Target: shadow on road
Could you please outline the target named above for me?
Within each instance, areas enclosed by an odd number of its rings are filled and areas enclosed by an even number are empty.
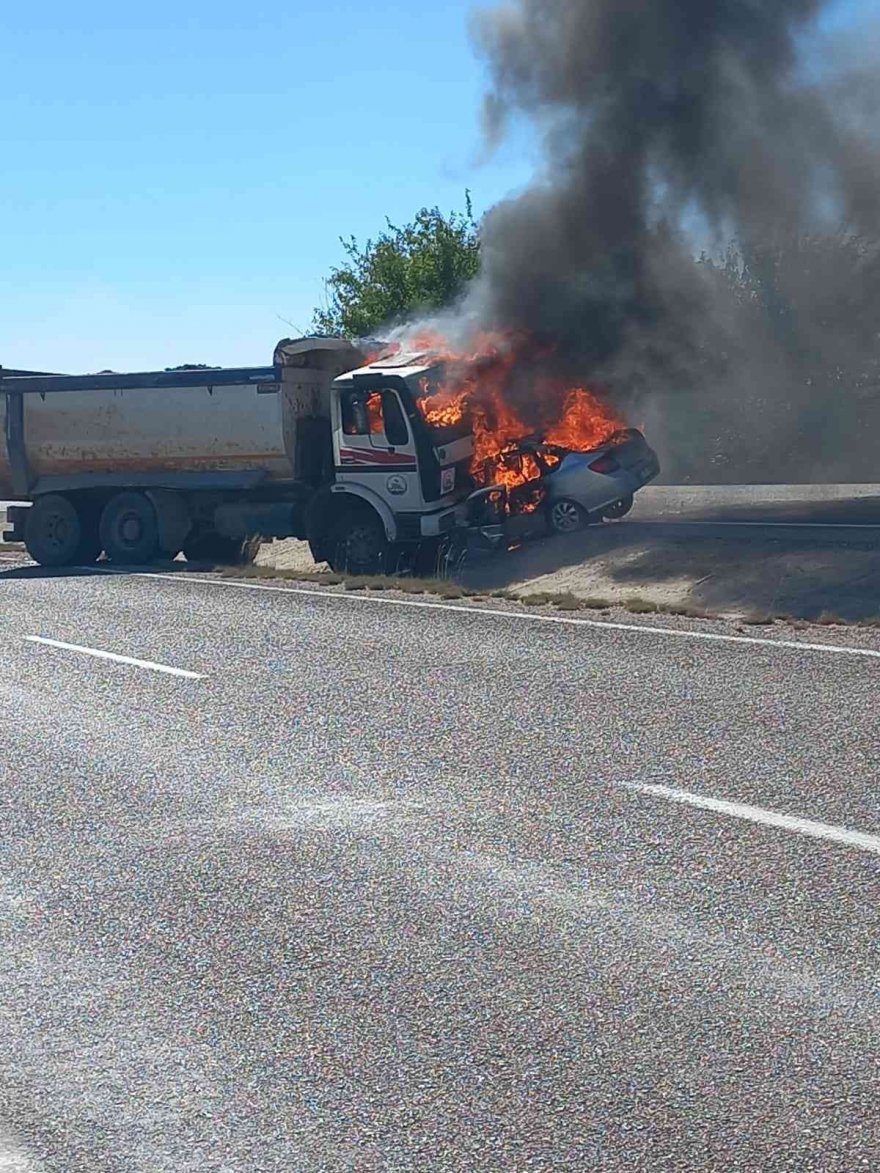
[[[626,521],[596,525],[568,537],[549,537],[542,517],[528,518],[518,546],[506,556],[476,559],[455,575],[464,585],[480,590],[510,588],[571,594],[619,602],[635,597],[659,603],[673,603],[714,612],[777,614],[812,620],[827,612],[848,620],[872,619],[880,614],[880,494],[764,501],[713,502],[716,491],[667,490],[652,499],[647,493]],[[56,569],[21,564],[16,558],[5,570],[0,560],[0,581],[157,573],[182,575],[215,571],[214,565],[177,561],[130,568],[103,565]]]
[[[692,506],[684,505],[676,514],[666,513],[659,519],[672,523],[677,518],[685,521],[763,523],[775,524],[786,523],[801,525],[880,525],[880,495],[824,500],[809,499],[767,502],[729,503],[716,505],[696,504]]]
[[[4,570],[4,563],[0,560],[0,582],[33,579],[103,577],[114,575],[123,577],[130,574],[168,573],[178,573],[182,574],[207,571],[217,569],[213,564],[174,562],[153,563],[148,566],[132,567],[112,567],[108,564],[54,568],[40,566],[29,562],[25,565],[14,563]],[[22,560],[27,556],[22,552]]]
[[[880,531],[845,528],[840,521],[830,522],[830,514],[850,518],[852,502],[824,504],[817,529],[754,526],[682,525],[671,520],[646,522],[633,520],[596,526],[565,538],[552,537],[525,542],[506,558],[469,568],[464,577],[467,585],[487,590],[528,584],[528,589],[621,601],[633,596],[718,612],[771,613],[811,620],[828,613],[852,620],[873,618],[880,613],[877,596],[880,583]],[[752,520],[753,510],[743,510],[742,520]],[[880,501],[872,499],[873,508],[880,510]],[[870,517],[867,507],[861,516]]]

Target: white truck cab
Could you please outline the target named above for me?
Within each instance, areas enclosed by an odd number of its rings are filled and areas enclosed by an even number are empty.
[[[442,377],[442,368],[424,354],[401,354],[369,363],[334,379],[331,406],[335,476],[334,493],[355,495],[371,505],[382,519],[389,543],[431,542],[467,523],[465,503],[477,488],[470,471],[475,441],[467,420],[449,427],[431,427],[417,404]]]

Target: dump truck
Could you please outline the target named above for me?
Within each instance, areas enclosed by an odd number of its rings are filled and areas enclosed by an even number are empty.
[[[176,557],[219,564],[237,561],[248,539],[296,538],[308,540],[315,560],[354,574],[429,569],[444,546],[454,543],[492,549],[504,542],[507,505],[504,489],[477,487],[469,472],[475,444],[469,427],[431,428],[418,406],[417,364],[400,356],[376,362],[346,339],[306,338],[279,342],[271,366],[250,368],[185,368],[146,373],[81,375],[6,375],[0,367],[0,419],[6,444],[0,444],[0,498],[24,503],[9,508],[7,540],[22,541],[35,562],[54,567],[91,564],[101,556],[128,567]]]

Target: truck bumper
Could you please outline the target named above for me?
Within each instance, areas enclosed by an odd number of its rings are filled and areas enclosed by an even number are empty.
[[[493,551],[505,546],[507,538],[506,514],[496,507],[473,510],[470,498],[448,509],[420,517],[421,539],[448,539],[454,544],[474,550]]]
[[[506,525],[498,524],[497,525],[477,526],[469,527],[464,531],[468,549],[490,553],[505,549],[507,545],[508,535]]]
[[[454,531],[460,524],[457,508],[451,508],[442,512],[426,515],[421,518],[421,538],[435,538],[444,536]]]

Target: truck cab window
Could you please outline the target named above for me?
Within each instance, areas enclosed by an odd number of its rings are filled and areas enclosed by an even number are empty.
[[[406,445],[409,441],[409,430],[397,395],[391,390],[365,392],[357,391],[351,392],[342,397],[342,408],[343,430],[346,435],[370,437],[372,442],[392,447]]]
[[[344,435],[363,436],[368,435],[370,431],[365,399],[362,394],[351,392],[341,397],[342,417]]]
[[[382,408],[385,436],[390,446],[405,446],[409,441],[409,429],[397,395],[392,391],[383,391],[382,396]]]

